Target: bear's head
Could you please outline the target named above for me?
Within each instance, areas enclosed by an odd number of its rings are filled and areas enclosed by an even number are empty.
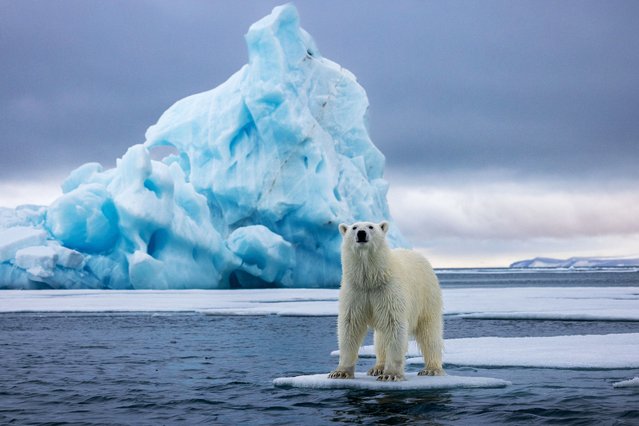
[[[370,222],[357,222],[351,225],[343,224],[339,224],[339,230],[343,238],[343,246],[351,247],[355,250],[366,249],[374,249],[379,247],[385,243],[385,239],[389,226],[388,222],[384,221],[377,224]]]

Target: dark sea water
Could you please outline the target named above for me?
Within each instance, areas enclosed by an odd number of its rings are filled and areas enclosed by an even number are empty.
[[[189,424],[282,424],[303,425],[352,423],[357,424],[548,424],[639,425],[639,388],[613,388],[612,383],[638,376],[638,370],[570,370],[527,368],[496,368],[446,367],[449,374],[494,377],[512,381],[512,386],[500,389],[467,389],[394,392],[339,390],[311,390],[273,387],[272,381],[275,377],[328,372],[338,363],[329,353],[336,348],[335,317],[211,316],[196,314],[4,314],[0,315],[0,424],[134,424],[138,425]],[[504,321],[446,318],[444,331],[447,338],[491,336],[540,336],[639,332],[638,322],[538,321]],[[443,287],[554,285],[639,285],[639,273],[598,273],[560,274],[494,274],[448,273],[440,275]],[[367,369],[374,361],[366,358],[359,363],[358,370]],[[418,370],[418,366],[408,367],[408,371]]]

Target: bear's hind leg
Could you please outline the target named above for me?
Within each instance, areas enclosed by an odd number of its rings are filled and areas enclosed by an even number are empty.
[[[415,335],[416,339],[424,358],[424,369],[419,372],[418,375],[438,376],[445,375],[442,363],[443,341],[443,328],[441,318],[431,318],[430,321],[421,321],[416,331]]]
[[[374,345],[376,357],[376,361],[375,366],[368,371],[368,375],[374,376],[378,376],[382,375],[384,371],[384,367],[386,356],[386,352],[384,344],[382,339],[378,331],[374,331]]]

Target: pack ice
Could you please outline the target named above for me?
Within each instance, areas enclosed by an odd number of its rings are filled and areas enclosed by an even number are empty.
[[[368,97],[351,72],[321,56],[311,36],[300,27],[297,12],[292,5],[276,7],[270,15],[253,24],[246,35],[249,62],[217,88],[182,99],[169,108],[147,132],[145,143],[131,146],[113,168],[106,170],[98,163],[86,163],[70,173],[62,185],[63,195],[47,207],[23,206],[14,210],[0,209],[0,288],[114,288],[118,289],[304,287],[337,287],[340,275],[338,223],[362,220],[390,220],[386,199],[387,183],[383,178],[384,157],[371,141],[367,129]],[[399,246],[406,244],[393,225],[389,240]]]

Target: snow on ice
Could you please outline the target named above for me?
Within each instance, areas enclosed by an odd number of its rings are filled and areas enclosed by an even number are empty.
[[[294,286],[299,287],[337,287],[340,275],[338,223],[360,220],[390,220],[386,199],[387,183],[383,178],[384,157],[371,141],[367,129],[368,98],[353,74],[321,55],[310,35],[300,28],[297,11],[291,4],[274,8],[273,13],[252,25],[246,35],[248,63],[217,88],[182,99],[169,108],[147,132],[145,143],[131,146],[112,169],[104,170],[99,163],[88,163],[71,172],[62,185],[63,195],[45,209],[31,206],[0,210],[0,288],[63,288],[174,289]],[[406,245],[395,226],[391,226],[391,242],[396,245]],[[73,251],[73,261],[61,260],[64,256],[56,246]],[[172,153],[157,161],[151,158],[167,146]]]

